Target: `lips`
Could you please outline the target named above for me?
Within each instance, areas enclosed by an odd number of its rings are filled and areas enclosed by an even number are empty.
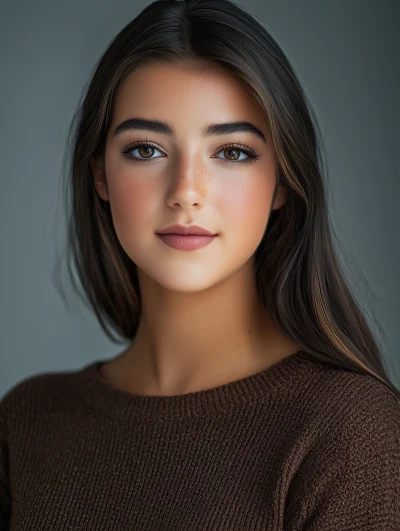
[[[177,235],[190,236],[215,236],[215,233],[203,227],[196,225],[184,225],[176,224],[157,231],[157,234],[161,234],[163,235],[168,234],[172,235],[173,234]]]
[[[216,235],[193,235],[171,234],[158,234],[159,238],[168,246],[178,250],[187,251],[195,250],[200,249],[208,244],[218,236]]]

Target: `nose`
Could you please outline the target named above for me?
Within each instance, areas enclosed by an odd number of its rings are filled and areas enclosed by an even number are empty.
[[[205,202],[207,187],[208,186],[206,169],[203,167],[199,158],[183,159],[183,157],[171,171],[170,181],[167,194],[167,203],[172,208],[179,206],[183,208],[189,208],[193,206],[199,207]]]

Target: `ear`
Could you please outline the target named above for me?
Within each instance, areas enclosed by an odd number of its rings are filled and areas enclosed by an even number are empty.
[[[93,154],[89,161],[93,177],[94,185],[99,196],[105,201],[109,201],[108,187],[104,167],[104,162],[102,158],[96,158]]]
[[[278,187],[275,195],[273,204],[271,210],[277,210],[281,208],[286,202],[287,195],[286,192],[281,185],[278,185]]]

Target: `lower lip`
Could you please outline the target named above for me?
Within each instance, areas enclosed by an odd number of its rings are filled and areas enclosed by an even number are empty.
[[[186,251],[199,249],[205,246],[211,242],[217,235],[212,236],[196,235],[189,235],[167,234],[158,234],[159,238],[167,245],[173,248],[180,250],[186,250]]]

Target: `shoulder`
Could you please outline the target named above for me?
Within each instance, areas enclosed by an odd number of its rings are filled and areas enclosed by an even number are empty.
[[[378,421],[378,417],[383,421],[398,423],[400,412],[400,400],[385,384],[369,374],[351,371],[335,365],[311,361],[307,361],[307,370],[303,372],[296,391],[299,396],[300,408],[306,413],[323,416],[322,421],[327,424],[331,422],[345,424],[346,422],[350,423],[357,418],[364,420]]]
[[[288,447],[295,467],[340,467],[347,467],[349,459],[366,459],[372,451],[376,455],[391,454],[400,460],[400,400],[385,384],[369,374],[346,370],[336,365],[307,360],[291,388],[286,394],[287,403],[282,421],[290,423],[291,442]]]
[[[400,406],[398,398],[382,383],[371,375],[327,367],[310,370],[303,390],[301,404],[296,412],[296,438],[292,448],[290,480],[287,503],[288,528],[305,529],[332,529],[339,521],[341,528],[388,529],[400,522],[400,514],[397,501],[400,494]]]
[[[55,371],[39,372],[24,378],[18,381],[7,390],[0,398],[0,417],[5,423],[5,419],[16,419],[23,414],[30,414],[35,415],[36,412],[42,414],[44,410],[49,410],[55,406],[61,406],[70,402],[77,390],[74,384],[74,377],[79,372],[76,370],[65,370],[61,371]]]
[[[297,436],[298,465],[324,468],[344,471],[351,463],[367,463],[369,459],[378,462],[386,456],[398,467],[400,462],[400,401],[385,384],[370,375],[346,370],[318,363],[306,373],[302,383],[302,388],[298,390],[299,396],[294,402]]]
[[[347,443],[351,448],[355,445],[358,453],[371,453],[396,451],[398,460],[400,456],[400,401],[384,384],[368,374],[363,374],[348,372],[336,380],[330,380],[331,402],[325,409],[325,437],[334,438],[335,442],[339,448],[345,448]]]

